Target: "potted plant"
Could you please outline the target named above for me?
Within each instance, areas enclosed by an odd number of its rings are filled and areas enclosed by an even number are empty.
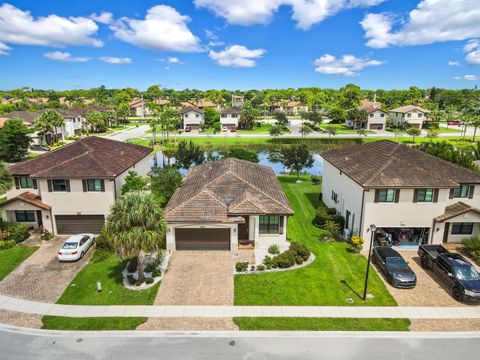
[[[354,253],[358,254],[361,250],[363,248],[364,242],[363,238],[359,236],[352,236],[351,241],[352,248]]]

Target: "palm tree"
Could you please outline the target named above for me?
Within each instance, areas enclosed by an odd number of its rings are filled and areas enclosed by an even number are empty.
[[[114,250],[118,253],[121,258],[137,256],[138,262],[137,268],[138,276],[138,282],[142,283],[145,279],[144,274],[144,262],[145,254],[158,251],[164,245],[167,226],[164,217],[163,211],[159,204],[155,202],[150,194],[139,192],[132,192],[124,195],[113,205],[102,233]]]
[[[150,120],[149,125],[152,131],[153,143],[153,145],[156,145],[157,139],[157,128],[160,122],[160,117],[159,117],[157,112],[155,112],[153,118]]]
[[[8,191],[13,185],[13,179],[11,174],[9,170],[8,170],[3,162],[0,162],[0,194],[2,194]]]
[[[43,133],[44,139],[47,132],[54,132],[53,130],[58,127],[61,127],[62,144],[64,140],[63,128],[64,120],[63,116],[54,110],[48,109],[42,113],[40,117],[36,120],[35,124],[36,130]]]
[[[166,107],[160,116],[162,124],[164,124],[165,128],[167,132],[167,142],[169,137],[169,132],[175,129],[179,123],[181,118],[180,113],[175,109],[170,107]]]

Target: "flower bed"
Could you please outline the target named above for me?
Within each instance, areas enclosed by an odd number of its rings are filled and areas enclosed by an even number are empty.
[[[257,269],[259,268],[257,267],[264,264],[254,265],[256,269],[252,270],[251,267],[250,263],[246,271],[236,271],[236,274],[246,274],[244,275],[253,274],[257,274],[274,272],[278,272],[294,270],[308,266],[316,259],[315,254],[311,253],[308,259],[301,264],[299,265],[295,264],[294,266],[287,268],[275,268],[267,269],[266,267],[262,270]]]
[[[152,287],[161,281],[164,274],[167,268],[170,257],[170,254],[166,253],[162,253],[159,260],[157,254],[153,254],[145,256],[145,270],[152,268],[152,271],[144,271],[145,280],[142,284],[137,284],[138,274],[136,270],[133,271],[129,268],[130,262],[127,266],[122,272],[123,276],[123,284],[127,289],[134,290],[144,290],[148,289]]]

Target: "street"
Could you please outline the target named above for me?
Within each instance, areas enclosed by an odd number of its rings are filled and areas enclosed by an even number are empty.
[[[0,358],[9,360],[34,359],[117,359],[154,359],[158,358],[179,360],[194,359],[318,359],[388,359],[392,360],[409,359],[433,359],[437,360],[458,358],[463,360],[478,359],[478,347],[480,333],[420,333],[320,332],[176,332],[68,332],[37,330],[17,328],[12,326],[0,325]]]

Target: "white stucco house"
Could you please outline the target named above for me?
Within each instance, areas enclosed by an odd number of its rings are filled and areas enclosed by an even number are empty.
[[[3,220],[15,223],[25,223],[34,228],[42,227],[55,234],[99,233],[114,201],[120,196],[121,188],[130,169],[134,170],[141,176],[145,176],[150,170],[150,148],[92,136],[74,142],[56,150],[12,166],[10,170],[15,180],[15,186],[6,193],[7,200],[0,205]]]
[[[233,107],[228,109],[224,109],[220,111],[220,122],[222,130],[230,130],[237,129],[238,127],[239,120],[240,118],[241,108],[237,107]]]
[[[231,158],[225,158],[220,160],[207,163],[190,168],[181,187],[177,189],[165,208],[165,214],[168,226],[166,244],[168,251],[229,251],[237,255],[240,249],[253,247],[256,263],[262,263],[270,245],[277,244],[283,251],[288,249],[287,233],[287,221],[289,216],[293,215],[293,211],[273,170],[269,167],[242,160]]]
[[[385,130],[386,126],[387,116],[388,114],[380,108],[378,103],[374,102],[364,102],[358,109],[366,111],[368,115],[366,122],[361,122],[346,118],[345,125],[349,128],[353,129],[380,130]]]
[[[406,122],[411,126],[409,127],[422,128],[423,122],[428,121],[427,116],[429,111],[418,106],[412,105],[408,105],[390,110],[390,119],[392,123],[398,126],[403,126]]]
[[[376,240],[381,241],[386,239],[396,246],[416,246],[427,243],[439,244],[444,243],[455,243],[466,237],[476,236],[480,234],[480,176],[475,172],[409,147],[387,140],[368,143],[330,150],[321,154],[324,160],[322,191],[322,199],[326,206],[337,209],[337,213],[345,217],[345,229],[348,234],[362,236],[368,246],[371,236],[368,227],[372,224],[377,227]]]
[[[181,121],[181,127],[184,131],[187,127],[191,130],[198,131],[200,127],[204,122],[204,110],[194,107],[190,106],[181,109],[180,112],[182,120]]]

